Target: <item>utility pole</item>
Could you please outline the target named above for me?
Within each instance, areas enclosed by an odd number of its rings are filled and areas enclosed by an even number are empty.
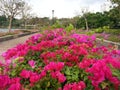
[[[52,24],[54,24],[54,10],[52,10]]]

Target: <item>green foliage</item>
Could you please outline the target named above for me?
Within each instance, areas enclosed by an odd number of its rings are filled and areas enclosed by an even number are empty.
[[[86,83],[88,81],[88,77],[86,76],[89,74],[84,71],[85,70],[79,69],[80,68],[76,66],[72,67],[65,66],[63,70],[63,72],[64,72],[67,79],[67,83],[77,82],[81,80],[82,78]]]
[[[67,67],[67,65],[64,69],[64,70],[67,80],[68,83],[74,82],[78,82],[80,78],[79,77],[80,71],[78,67]]]
[[[113,76],[118,77],[119,81],[120,79],[120,70],[116,69],[110,64],[109,66],[110,66]]]
[[[98,28],[94,30],[96,31],[94,32],[98,33],[102,33],[104,30],[102,28]]]
[[[110,0],[111,2],[115,4],[120,5],[120,1],[118,0]]]
[[[101,27],[101,28],[105,26],[109,27],[110,28],[120,28],[120,22],[119,24],[120,20],[120,12],[119,14],[120,10],[120,6],[117,7],[113,7],[110,11],[107,12],[106,10],[104,13],[96,12],[98,13],[87,13],[86,16],[88,23],[88,25],[90,29],[97,28]],[[80,28],[85,27],[85,24],[84,17],[82,16],[78,18],[80,19],[77,20],[77,25],[76,23],[77,26],[75,27]],[[120,5],[120,3],[118,4]]]
[[[114,76],[118,77],[119,81],[120,79],[120,70],[114,69],[113,68],[112,72]]]
[[[67,32],[71,32],[74,28],[75,27],[71,24],[68,24],[70,25],[65,28],[65,29]]]
[[[81,17],[77,20],[76,27],[76,28],[80,29],[79,28],[85,29],[85,22],[83,17]]]
[[[89,31],[85,34],[90,35],[92,35],[96,33],[93,31]]]
[[[0,16],[0,26],[7,26],[8,24],[8,22],[6,16]]]
[[[57,20],[55,23],[55,24],[52,25],[52,27],[53,29],[58,28],[64,28],[62,24]]]
[[[106,29],[110,29],[110,27],[108,26],[103,26],[104,31]]]
[[[90,29],[93,28],[91,29],[105,26],[108,26],[109,22],[110,24],[110,19],[108,15],[110,14],[107,12],[102,13],[98,12],[96,13],[87,13],[86,16],[88,22],[88,26]],[[85,21],[83,16],[82,16],[78,19],[77,24],[77,28],[81,28],[84,27],[85,29]]]

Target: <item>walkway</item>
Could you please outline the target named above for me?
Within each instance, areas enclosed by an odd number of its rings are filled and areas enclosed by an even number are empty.
[[[13,47],[17,45],[17,44],[24,43],[27,39],[33,35],[35,35],[33,34],[31,35],[29,35],[21,37],[14,39],[2,42],[0,42],[0,54],[1,56],[2,52],[4,52],[8,49]],[[3,59],[0,55],[0,60],[4,60]]]

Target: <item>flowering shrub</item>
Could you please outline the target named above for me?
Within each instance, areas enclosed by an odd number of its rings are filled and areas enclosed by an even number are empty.
[[[46,31],[42,34],[37,34],[28,39],[24,44],[21,44],[15,47],[10,49],[4,53],[3,52],[3,56],[5,59],[5,63],[0,63],[0,90],[54,90],[120,90],[120,51],[118,50],[114,50],[111,45],[108,47],[97,45],[95,39],[95,35],[89,36],[81,34],[78,34],[74,32],[68,34],[62,29],[55,29],[57,30]]]

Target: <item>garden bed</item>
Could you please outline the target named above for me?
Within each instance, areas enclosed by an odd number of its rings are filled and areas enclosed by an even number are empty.
[[[114,42],[119,43],[120,43],[120,38],[119,40],[120,36],[120,30],[112,30],[110,31],[109,29],[109,32],[98,32],[100,33],[96,32],[94,31],[96,30],[88,30],[90,31],[82,30],[78,30],[77,29],[78,33],[90,35],[92,34],[96,34],[96,37],[102,39],[103,39]]]
[[[57,29],[53,30],[45,31],[45,32],[41,34],[37,34],[28,39],[24,44],[17,45],[17,46],[10,49],[1,55],[5,58],[5,63],[1,63],[0,66],[0,89],[3,90],[25,90],[23,89],[32,90],[120,90],[120,51],[113,48],[115,47],[108,45],[107,47],[105,46],[100,46],[96,44],[96,39],[95,35],[87,36],[89,35],[81,34],[77,34],[76,32],[68,33],[63,29]]]

